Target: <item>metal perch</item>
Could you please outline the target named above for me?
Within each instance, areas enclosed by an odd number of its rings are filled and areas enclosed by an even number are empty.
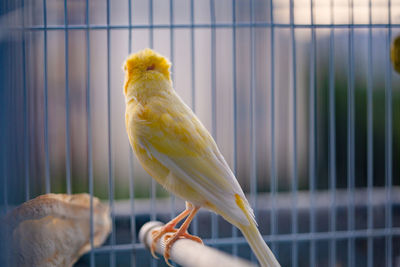
[[[252,263],[242,259],[234,257],[215,249],[188,239],[180,239],[173,244],[170,253],[170,259],[181,266],[190,267],[229,266],[232,267],[256,267]],[[150,221],[142,226],[139,233],[139,239],[148,249],[153,241],[151,234],[152,230],[162,227],[164,224],[157,221]],[[157,242],[156,251],[158,254],[163,255],[165,246],[164,236]]]

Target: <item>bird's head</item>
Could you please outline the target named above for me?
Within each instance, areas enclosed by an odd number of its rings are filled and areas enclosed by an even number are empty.
[[[124,91],[126,95],[130,83],[140,80],[156,80],[165,79],[170,81],[170,62],[164,57],[151,49],[147,48],[129,56],[124,63],[123,68],[125,72],[125,82]]]

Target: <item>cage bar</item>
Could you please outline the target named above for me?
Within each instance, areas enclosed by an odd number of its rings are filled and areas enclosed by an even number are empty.
[[[211,31],[211,69],[210,67],[211,73],[211,104],[212,116],[211,120],[212,124],[211,129],[211,133],[214,139],[217,140],[217,131],[216,100],[217,95],[216,92],[216,70],[217,72],[216,65],[216,30],[214,26],[216,21],[215,18],[215,4],[214,0],[210,0],[210,9]],[[212,238],[218,238],[219,234],[218,223],[218,219],[216,214],[212,212],[211,217],[211,234]]]
[[[386,123],[385,136],[385,181],[386,194],[385,217],[385,226],[389,231],[392,227],[392,194],[391,189],[393,180],[392,175],[392,143],[393,145],[392,136],[392,74],[391,64],[388,56],[386,60],[385,73],[385,118]],[[386,266],[393,266],[392,257],[392,243],[393,239],[392,235],[388,235],[385,239],[386,243],[386,260],[387,258]],[[390,54],[391,36],[391,26],[387,30],[387,41],[386,39],[387,54]],[[390,26],[391,20],[391,0],[388,0],[388,23]]]
[[[70,160],[71,156],[70,147],[70,118],[69,87],[69,50],[68,27],[67,29],[68,21],[68,13],[67,0],[64,0],[64,23],[66,27],[64,31],[65,45],[65,92],[66,122],[65,126],[66,128],[66,144],[65,142],[66,150],[66,183],[67,193],[71,195],[71,165]]]
[[[29,164],[30,157],[29,155],[30,151],[29,147],[29,143],[28,114],[28,94],[26,81],[27,77],[26,66],[26,43],[25,39],[26,37],[25,30],[21,31],[22,39],[22,64],[23,86],[23,109],[24,131],[24,156],[25,178],[25,199],[26,201],[30,199],[30,162]],[[22,27],[25,28],[25,16],[21,16]],[[22,6],[25,6],[24,0],[22,0],[21,3]]]
[[[237,80],[236,78],[237,66],[236,51],[237,53],[236,42],[236,0],[232,0],[232,25],[233,23],[232,32],[232,73],[233,95],[233,99],[232,97],[233,103],[233,165],[232,167],[236,178],[237,176],[237,129],[238,131],[237,124]],[[232,226],[232,238],[237,240],[238,234],[238,229],[234,226]],[[232,246],[232,254],[237,257],[238,251],[238,247],[235,242]]]
[[[93,170],[93,158],[92,127],[92,118],[91,105],[90,82],[91,77],[90,64],[90,32],[88,27],[86,30],[86,72],[87,76],[86,87],[86,109],[87,131],[87,153],[88,161],[88,177],[90,200],[90,238],[90,267],[95,267],[94,246],[94,242],[93,207],[94,183]],[[88,26],[90,22],[89,17],[89,0],[86,0],[86,23]]]
[[[107,132],[108,141],[107,139],[108,149],[108,176],[109,202],[111,219],[112,227],[111,237],[110,239],[111,247],[114,247],[116,243],[115,226],[115,221],[114,198],[114,179],[113,170],[112,145],[111,110],[111,69],[110,65],[111,57],[111,44],[110,29],[111,28],[107,27],[107,126],[108,134]],[[107,10],[106,14],[107,18],[107,25],[110,25],[110,0],[107,0]],[[115,254],[113,250],[110,253],[110,266],[115,267]]]
[[[292,25],[290,33],[291,34],[292,72],[292,102],[293,104],[292,109],[293,125],[292,123],[293,131],[293,139],[292,144],[293,148],[292,153],[293,153],[292,180],[292,189],[291,187],[292,195],[292,215],[291,213],[292,223],[291,228],[292,234],[297,234],[298,230],[298,213],[297,202],[298,180],[297,152],[297,70],[296,66],[297,61],[296,54],[296,37],[294,25],[294,0],[290,0],[290,22]],[[291,253],[292,267],[298,267],[298,247],[297,240],[293,239],[291,246],[292,246]]]
[[[173,26],[174,20],[173,4],[173,0],[169,1],[170,21],[171,26],[170,31],[170,60],[172,64],[171,67],[171,79],[173,84],[175,84],[174,65],[174,30]],[[176,215],[176,211],[175,196],[172,194],[170,194],[170,218],[173,219]]]
[[[355,213],[354,196],[353,192],[355,188],[355,142],[354,132],[355,118],[355,99],[354,76],[354,29],[349,25],[348,34],[348,84],[347,115],[348,113],[347,126],[347,187],[349,198],[349,203],[347,217],[348,230],[352,232],[355,228]],[[354,256],[355,239],[349,238],[347,244],[348,255],[347,257],[348,261],[347,265],[351,267],[355,265]],[[351,24],[353,24],[354,4],[352,0],[349,0],[348,4],[349,6],[349,20]]]
[[[195,47],[194,18],[194,0],[190,0],[190,20],[191,24],[190,33],[190,42],[191,64],[191,107],[194,113],[196,113],[196,95],[195,74]],[[194,235],[198,235],[199,225],[198,221],[198,217],[196,216],[193,220],[191,226],[192,224],[192,230]]]
[[[8,28],[11,30],[20,31],[24,30],[29,31],[41,31],[46,30],[50,31],[57,30],[64,30],[66,27],[70,30],[84,30],[88,29],[95,30],[103,30],[110,29],[114,30],[121,29],[168,29],[172,26],[169,24],[137,25],[132,25],[132,26],[120,24],[106,25],[99,24],[81,25],[77,24],[75,25],[70,25],[66,26],[58,25],[48,25],[47,27],[41,26],[31,26],[23,28],[16,26]],[[371,27],[374,29],[383,29],[392,28],[396,29],[400,28],[400,23],[395,23],[389,24],[383,23],[379,23],[371,25],[367,24],[359,24],[339,23],[334,25],[314,23],[312,27],[316,29],[328,29],[332,28],[339,29],[346,29],[350,27],[357,29],[367,29]],[[281,23],[259,22],[250,23],[248,22],[236,22],[236,27],[241,28],[247,28],[251,27],[260,28],[289,28],[291,27],[290,23]],[[233,28],[233,23],[217,23],[213,24],[207,23],[197,23],[192,27],[197,28],[211,28],[211,26],[218,28]],[[193,26],[190,24],[173,24],[174,29],[189,29]],[[310,24],[305,24],[297,23],[292,27],[302,29],[310,29]]]
[[[369,27],[368,32],[368,66],[367,73],[368,71],[367,80],[367,166],[367,176],[368,204],[367,227],[370,231],[374,228],[373,221],[373,211],[372,207],[373,197],[373,164],[374,160],[373,153],[373,91],[373,80],[372,69],[373,65],[372,54],[372,27]],[[369,236],[367,240],[367,266],[372,267],[374,258],[373,255],[373,239]],[[368,10],[369,22],[372,26],[372,0],[369,0],[368,6]]]
[[[271,227],[271,234],[274,235],[277,233],[276,212],[275,208],[276,204],[275,196],[277,188],[276,166],[275,149],[275,87],[275,73],[274,69],[275,65],[275,43],[274,27],[270,27],[270,63],[271,67],[270,96],[270,117],[271,121],[270,140],[270,153],[271,157],[270,168],[270,184],[271,188],[270,193],[271,193],[270,197],[273,203],[271,211],[270,221]],[[270,18],[271,24],[274,24],[274,7],[273,0],[270,0]],[[277,252],[277,246],[273,241],[271,248],[272,251],[276,256]]]
[[[43,0],[43,21],[44,27],[43,31],[44,37],[44,44],[43,48],[44,58],[43,57],[44,63],[44,78],[43,76],[44,82],[44,139],[45,161],[45,177],[46,193],[50,193],[51,189],[50,165],[49,154],[49,137],[48,133],[49,129],[48,122],[48,81],[47,76],[48,78],[47,71],[47,53],[48,49],[47,44],[47,7],[46,0]]]
[[[309,104],[309,173],[309,181],[310,203],[310,232],[311,238],[315,235],[316,230],[315,201],[316,173],[317,155],[317,140],[316,111],[317,101],[316,78],[316,35],[314,25],[314,1],[312,0],[310,2],[311,40],[310,49],[310,59]],[[316,266],[316,253],[315,240],[312,238],[310,240],[310,266]]]
[[[329,171],[330,185],[329,185],[331,205],[330,210],[330,230],[333,234],[336,230],[336,163],[336,128],[335,103],[336,105],[335,96],[335,59],[334,55],[335,43],[335,33],[334,28],[330,28],[330,32],[329,61],[329,109],[330,113],[329,118]],[[330,262],[329,260],[330,267],[336,267],[336,240],[332,239],[329,244],[330,258]],[[334,22],[334,1],[332,0],[330,1],[331,9],[331,24],[335,23]]]
[[[135,200],[134,202],[135,196],[135,186],[134,181],[135,171],[133,161],[134,163],[134,157],[132,149],[130,147],[129,152],[129,169],[130,173],[129,178],[129,192],[130,208],[131,206],[130,213],[131,243],[134,247],[137,241],[136,230],[136,221]],[[128,0],[128,22],[129,26],[128,33],[128,54],[132,54],[132,28],[131,30],[132,22],[132,0]],[[131,266],[136,266],[136,250],[132,248],[131,257]],[[127,142],[126,146],[130,146],[129,142]]]

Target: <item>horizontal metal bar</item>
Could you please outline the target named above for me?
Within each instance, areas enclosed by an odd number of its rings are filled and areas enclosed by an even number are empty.
[[[273,235],[275,236],[267,235],[262,236],[266,242],[285,242],[319,240],[333,240],[353,238],[360,238],[394,236],[400,236],[400,227],[396,227],[389,229],[385,228],[379,229],[371,229],[348,231],[325,232],[305,233],[291,234]],[[111,251],[121,251],[138,250],[145,249],[145,245],[138,243],[134,244],[130,243],[128,244],[122,244],[111,246],[104,246],[94,249],[94,253],[103,253]],[[248,242],[242,237],[237,238],[229,238],[207,239],[203,239],[204,244],[211,245],[216,245],[220,246],[236,244],[244,244]]]
[[[140,243],[130,243],[126,244],[120,244],[111,246],[109,245],[96,248],[93,249],[93,252],[96,253],[106,253],[112,251],[124,251],[139,250],[143,250],[145,249],[145,245]]]
[[[288,28],[292,27],[297,28],[347,28],[345,29],[354,28],[399,28],[400,24],[302,24],[280,23],[257,22],[251,23],[242,22],[240,23],[219,23],[211,24],[213,23],[197,24],[157,24],[151,25],[147,24],[139,25],[68,25],[57,25],[21,27],[10,26],[3,29],[16,30],[66,30],[64,29],[73,30],[84,30],[88,29],[95,30],[118,29],[158,29],[181,28],[210,28],[214,27],[219,28],[248,27],[267,27]]]

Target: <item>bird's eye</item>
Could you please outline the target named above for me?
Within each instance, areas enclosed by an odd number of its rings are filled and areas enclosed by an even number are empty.
[[[149,66],[148,66],[146,70],[149,71],[150,70],[154,70],[155,69],[155,65],[153,64]]]

